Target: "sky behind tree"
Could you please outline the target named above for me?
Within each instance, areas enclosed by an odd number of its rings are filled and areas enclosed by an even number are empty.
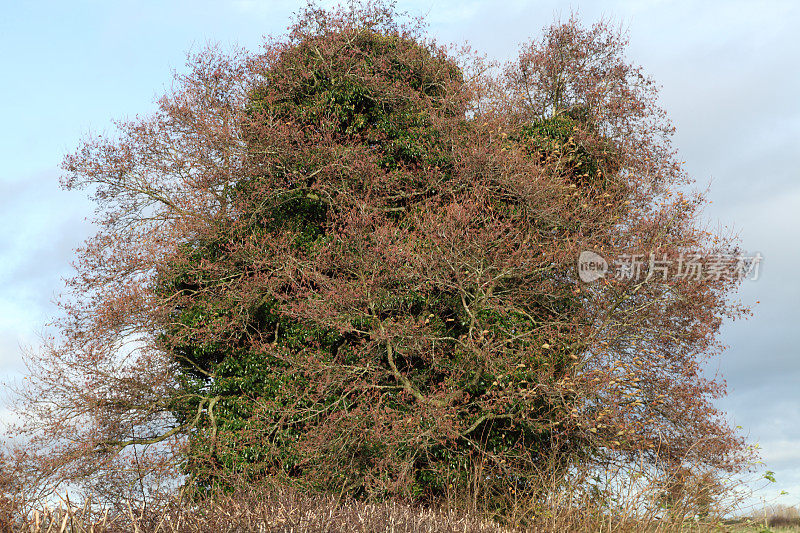
[[[794,2],[604,1],[600,2],[401,0],[397,8],[427,18],[431,33],[443,42],[468,42],[494,59],[515,57],[521,44],[539,35],[542,27],[576,12],[586,25],[603,18],[619,23],[630,33],[629,57],[662,85],[662,102],[678,129],[674,141],[699,189],[710,186],[707,224],[740,234],[744,250],[765,256],[758,281],[745,281],[740,296],[745,303],[754,304],[754,317],[724,326],[723,339],[730,348],[710,365],[708,372],[721,372],[729,384],[729,396],[720,403],[754,443],[760,443],[766,467],[776,472],[777,481],[761,493],[767,500],[786,490],[779,502],[800,504],[800,354],[796,342],[800,282],[797,228],[800,224],[800,150],[800,43],[793,34],[800,23],[800,6]],[[170,87],[172,72],[182,70],[187,52],[198,51],[210,43],[256,50],[266,35],[283,33],[299,3],[286,1],[218,1],[110,2],[19,2],[6,5],[0,23],[0,65],[4,83],[0,84],[0,113],[6,126],[0,133],[0,375],[6,383],[21,377],[23,347],[37,343],[37,334],[55,311],[52,300],[62,288],[62,277],[69,275],[72,250],[93,231],[87,220],[94,207],[79,194],[58,189],[59,161],[86,136],[113,132],[113,120],[145,115],[154,109],[153,101]]]

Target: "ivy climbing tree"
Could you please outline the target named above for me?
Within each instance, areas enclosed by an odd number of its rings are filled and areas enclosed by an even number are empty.
[[[722,319],[743,313],[729,298],[738,281],[726,278],[605,278],[593,284],[581,283],[575,263],[581,251],[592,250],[610,261],[633,253],[735,252],[734,243],[705,232],[697,220],[703,196],[686,194],[687,179],[669,143],[672,127],[657,104],[655,84],[624,59],[624,38],[603,23],[586,28],[573,19],[554,25],[503,68],[439,45],[418,24],[403,23],[390,4],[370,4],[331,11],[307,8],[283,40],[268,41],[261,53],[222,54],[212,49],[192,58],[189,71],[150,118],[120,124],[118,137],[91,139],[64,162],[66,188],[90,188],[99,206],[99,233],[82,248],[55,337],[32,356],[23,433],[42,444],[35,471],[41,482],[88,480],[95,488],[149,492],[173,478],[202,488],[230,482],[276,480],[309,490],[434,503],[452,495],[472,495],[503,509],[512,494],[542,494],[542,477],[566,477],[576,468],[643,463],[663,471],[690,462],[712,469],[736,470],[746,463],[747,449],[710,403],[724,388],[701,374],[702,361],[717,352],[716,333]]]

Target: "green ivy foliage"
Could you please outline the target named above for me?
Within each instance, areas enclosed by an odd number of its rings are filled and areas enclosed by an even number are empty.
[[[599,136],[586,111],[580,107],[576,107],[550,117],[544,118],[523,126],[518,133],[512,136],[512,140],[522,144],[530,155],[544,164],[555,166],[557,171],[574,183],[604,187],[607,181],[613,179],[618,168],[613,147]],[[592,135],[591,142],[581,141],[581,133]]]
[[[187,244],[180,262],[159,274],[161,293],[190,295],[191,306],[177,307],[164,336],[165,347],[174,357],[185,398],[175,404],[173,413],[180,424],[190,421],[198,411],[206,413],[192,435],[185,469],[201,487],[215,484],[220,471],[254,477],[279,475],[315,489],[332,490],[347,486],[352,495],[376,497],[364,481],[387,451],[384,442],[366,435],[358,447],[340,452],[350,460],[333,476],[322,482],[298,445],[307,429],[326,417],[332,417],[369,408],[343,397],[343,387],[334,385],[312,400],[302,392],[313,383],[310,367],[292,364],[292,360],[309,359],[345,366],[360,361],[359,337],[287,316],[278,295],[267,292],[255,298],[236,300],[236,292],[225,288],[241,277],[260,275],[247,260],[230,254],[224,243],[267,235],[291,235],[295,254],[313,261],[330,228],[330,205],[307,183],[263,196],[264,174],[234,184],[231,194],[243,208],[236,221],[200,241]],[[452,152],[431,114],[446,106],[430,105],[443,97],[441,78],[462,80],[462,74],[450,61],[437,57],[420,44],[396,35],[364,30],[341,51],[360,57],[349,74],[331,66],[336,59],[318,50],[331,44],[310,39],[285,50],[248,101],[248,114],[254,122],[262,115],[294,125],[307,134],[365,146],[380,153],[380,166],[386,170],[438,168],[445,176],[454,164]],[[462,423],[476,426],[470,436],[424,449],[394,450],[414,463],[411,497],[430,501],[445,494],[451,484],[469,484],[469,463],[475,460],[476,441],[488,453],[513,457],[517,450],[540,450],[543,458],[552,444],[551,427],[538,424],[516,424],[504,419],[482,419],[480,410],[464,412]],[[558,160],[562,174],[577,180],[603,179],[612,164],[574,141],[579,120],[565,113],[524,127],[509,139],[524,146],[530,157],[545,163]],[[457,338],[466,333],[466,318],[457,294],[442,290],[412,291],[402,286],[375,295],[374,305],[379,317],[406,317],[423,320],[442,337]],[[574,346],[554,346],[547,356],[504,376],[486,372],[472,383],[450,383],[478,399],[500,386],[523,390],[532,385],[538,371],[552,367],[554,380],[565,373],[571,354],[582,349]],[[509,336],[510,332],[533,330],[541,322],[580,305],[577,297],[557,296],[526,314],[485,309],[478,317],[492,335]],[[448,357],[434,362],[412,357],[403,358],[405,373],[424,393],[441,384],[442,379],[469,357],[452,344]],[[414,416],[418,407],[398,390],[384,395],[385,407]],[[315,170],[313,163],[299,156],[272,172],[310,174]],[[561,416],[544,399],[533,407],[539,420]],[[274,343],[274,354],[254,351],[247,340],[254,336]],[[541,345],[547,339],[531,336],[509,343],[507,350]],[[219,332],[201,340],[182,334],[191,329]],[[371,317],[352,316],[354,328],[369,329]],[[573,438],[569,457],[585,452],[585,443]],[[285,408],[317,414],[282,418]],[[532,406],[528,403],[509,404],[509,413]],[[224,271],[208,272],[207,264],[224,265]],[[247,140],[255,146],[261,141],[255,135]],[[467,117],[460,118],[465,127],[473,127]],[[393,379],[375,384],[390,388]],[[523,485],[534,481],[523,478],[515,481]],[[381,76],[368,78],[377,69]],[[208,398],[217,398],[211,409]]]

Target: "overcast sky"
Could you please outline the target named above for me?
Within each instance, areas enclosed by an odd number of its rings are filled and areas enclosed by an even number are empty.
[[[752,318],[724,326],[724,340],[730,347],[711,367],[726,377],[730,395],[720,404],[763,451],[763,459],[778,479],[760,494],[769,501],[782,490],[781,503],[800,504],[800,360],[797,346],[800,293],[798,235],[800,224],[800,47],[800,2],[628,1],[578,2],[506,0],[502,1],[399,0],[398,8],[427,16],[433,34],[444,42],[469,42],[494,58],[513,58],[520,44],[538,35],[543,26],[576,10],[587,24],[604,17],[627,27],[631,40],[629,55],[662,85],[662,103],[677,126],[676,145],[699,186],[711,185],[707,222],[739,233],[745,250],[764,255],[760,280],[746,282],[739,296],[746,304],[758,301]],[[36,333],[53,313],[52,298],[60,291],[74,249],[92,231],[86,220],[93,207],[78,193],[61,192],[58,186],[58,162],[88,133],[110,132],[112,118],[131,118],[154,110],[153,100],[169,88],[172,70],[182,70],[186,53],[211,42],[257,49],[264,35],[283,33],[298,2],[277,1],[85,2],[74,0],[67,2],[6,2],[0,20],[0,191],[0,378],[7,382],[22,371],[20,346],[36,343]]]

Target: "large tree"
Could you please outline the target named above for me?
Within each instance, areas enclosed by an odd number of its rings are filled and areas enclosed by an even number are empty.
[[[277,479],[309,489],[433,501],[452,493],[501,498],[517,490],[537,491],[542,471],[566,474],[575,466],[644,463],[657,471],[688,463],[732,471],[744,465],[745,449],[711,402],[724,388],[702,374],[702,361],[717,351],[716,334],[723,319],[743,312],[729,298],[738,281],[730,277],[626,276],[582,284],[575,263],[581,251],[594,251],[610,261],[639,254],[733,253],[732,244],[699,225],[700,195],[686,195],[686,177],[669,143],[672,128],[656,101],[655,84],[625,60],[623,36],[601,23],[585,29],[574,19],[552,26],[501,71],[437,45],[416,25],[400,25],[391,6],[371,4],[359,8],[303,11],[285,39],[268,42],[262,53],[226,55],[211,50],[191,59],[189,71],[149,118],[119,124],[119,136],[91,139],[64,163],[67,188],[92,188],[99,210],[99,233],[82,247],[55,337],[31,357],[32,377],[27,396],[27,435],[41,444],[38,474],[46,481],[93,479],[99,484],[147,491],[143,482],[179,475],[206,487],[234,474],[249,480]]]

